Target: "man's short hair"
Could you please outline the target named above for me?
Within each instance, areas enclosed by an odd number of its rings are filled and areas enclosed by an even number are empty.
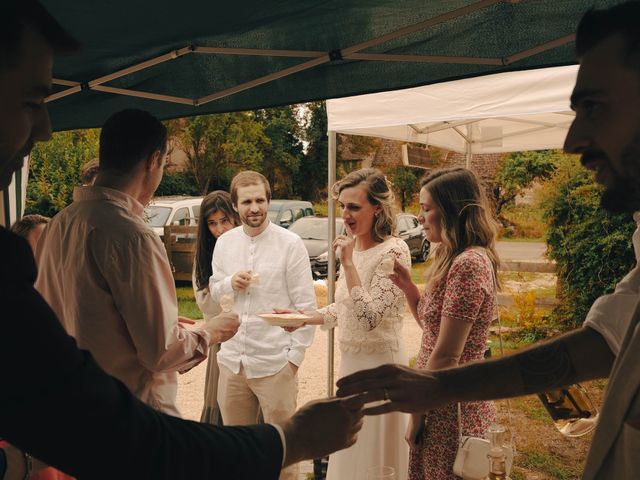
[[[239,187],[243,187],[255,185],[264,185],[267,201],[271,201],[271,189],[268,180],[261,174],[257,172],[248,170],[237,173],[232,180],[230,188],[230,193],[233,205],[237,206],[238,200],[238,196],[237,191]]]
[[[606,38],[616,34],[621,34],[625,45],[623,54],[625,65],[636,70],[640,70],[640,1],[630,1],[605,9],[591,9],[582,18],[578,26],[576,34],[576,51],[579,59]]]
[[[79,42],[62,27],[46,10],[37,0],[0,0],[0,19],[2,23],[0,30],[0,72],[8,70],[19,64],[19,50],[23,32],[26,26],[30,26],[42,35],[56,53],[68,52],[77,50],[80,46]]]
[[[125,109],[109,117],[102,128],[100,136],[99,155],[99,170],[115,171],[119,173],[127,173],[133,170],[135,166],[149,158],[158,149],[163,157],[166,152],[167,146],[167,131],[165,126],[157,119],[146,111],[135,109]]]
[[[36,227],[41,224],[48,224],[51,218],[37,214],[29,214],[31,215],[26,215],[14,223],[11,227],[11,231],[16,234],[26,239],[30,231]]]

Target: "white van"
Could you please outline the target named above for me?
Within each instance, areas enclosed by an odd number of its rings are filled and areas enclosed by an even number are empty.
[[[197,225],[200,212],[200,206],[204,197],[174,196],[167,196],[163,197],[155,197],[144,210],[144,219],[162,239],[165,226],[176,225],[193,226]]]

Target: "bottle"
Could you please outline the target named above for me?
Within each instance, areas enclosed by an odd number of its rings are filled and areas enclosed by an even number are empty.
[[[504,427],[498,424],[491,424],[487,431],[487,435],[490,441],[490,449],[488,455],[490,466],[489,473],[485,480],[511,480],[507,473],[507,461],[503,446],[503,437],[506,431]]]
[[[565,388],[557,389],[538,394],[538,396],[553,420],[556,427],[563,435],[570,437],[578,437],[590,432],[594,429],[597,421],[598,411],[585,389],[580,384],[575,384]]]

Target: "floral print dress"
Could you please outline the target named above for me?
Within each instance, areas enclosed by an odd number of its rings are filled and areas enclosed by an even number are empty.
[[[422,343],[415,368],[424,368],[436,344],[443,315],[473,324],[460,359],[460,364],[482,359],[487,346],[490,324],[495,315],[496,290],[491,262],[482,248],[469,248],[455,258],[444,281],[424,292],[418,304],[418,316],[423,329]],[[425,427],[420,447],[410,452],[409,480],[452,480],[457,478],[453,473],[453,466],[458,446],[459,435],[457,403],[446,407],[426,412]],[[495,405],[491,402],[461,402],[461,419],[463,434],[483,437],[488,427],[495,419]]]

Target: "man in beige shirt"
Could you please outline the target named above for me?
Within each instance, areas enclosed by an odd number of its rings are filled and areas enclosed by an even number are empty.
[[[125,110],[110,117],[103,127],[100,139],[100,166],[95,185],[75,188],[73,203],[54,218],[40,240],[37,252],[39,271],[36,287],[51,306],[68,332],[75,337],[80,347],[89,350],[101,367],[127,385],[142,401],[163,412],[179,415],[176,405],[177,372],[184,372],[206,359],[209,344],[223,342],[234,335],[239,325],[237,315],[225,312],[194,329],[179,322],[174,280],[162,242],[144,221],[143,208],[148,203],[162,178],[167,136],[165,127],[148,113],[138,110]]]

